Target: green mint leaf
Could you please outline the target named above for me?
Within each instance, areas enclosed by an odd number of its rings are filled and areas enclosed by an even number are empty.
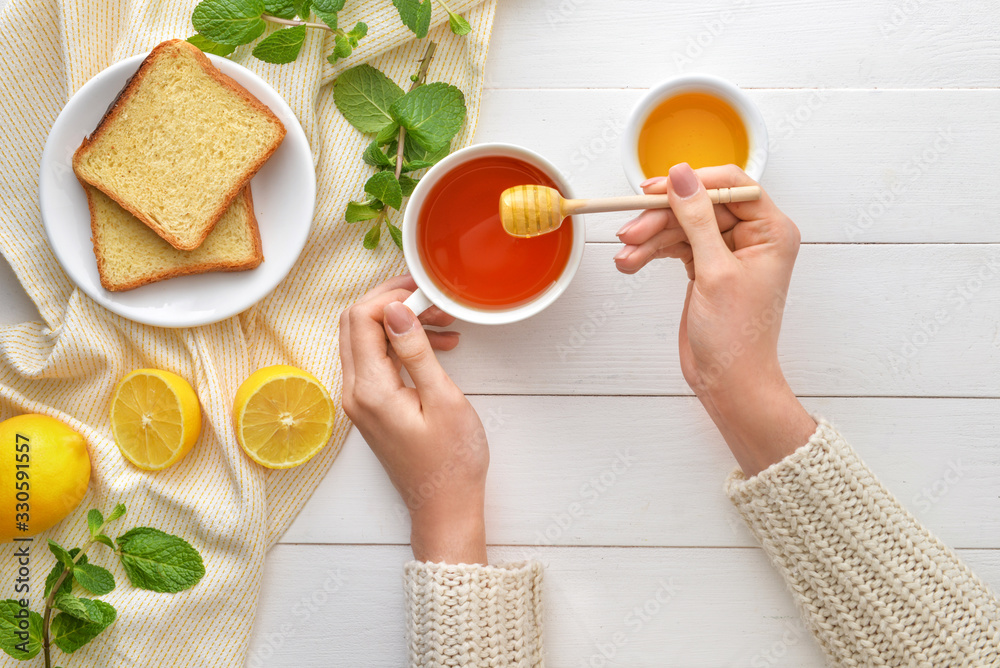
[[[271,34],[256,45],[251,54],[262,61],[274,64],[281,64],[293,62],[297,57],[300,51],[306,35],[306,26],[301,26],[281,29]]]
[[[401,187],[403,196],[408,197],[411,195],[417,184],[418,180],[404,174],[402,174],[398,179]]]
[[[432,166],[449,154],[450,150],[450,143],[434,151],[429,151],[420,146],[408,135],[405,137],[404,152],[404,164],[403,171],[409,172],[415,171]]]
[[[352,201],[348,203],[345,214],[345,219],[347,223],[355,223],[374,219],[379,216],[380,211],[367,204]]]
[[[203,577],[205,570],[201,555],[185,539],[148,527],[135,527],[117,539],[121,562],[132,585],[139,588],[165,593],[174,593],[191,588]]]
[[[380,237],[380,225],[374,225],[366,234],[363,241],[363,245],[365,249],[372,250],[377,247]]]
[[[352,125],[363,133],[376,133],[393,121],[389,111],[390,106],[405,95],[403,90],[384,74],[370,65],[362,64],[347,70],[338,77],[334,85],[334,100],[339,110]]]
[[[312,5],[314,10],[319,9],[322,11],[329,13],[335,13],[341,11],[344,7],[346,3],[346,0],[312,0]]]
[[[125,515],[127,511],[124,503],[118,503],[114,508],[105,521],[106,524],[113,522]]]
[[[460,15],[449,12],[449,24],[452,32],[457,35],[465,35],[471,32],[471,26],[465,18]]]
[[[73,563],[73,556],[64,548],[50,539],[48,539],[48,545],[50,550],[57,558],[57,559],[67,567],[72,567]]]
[[[103,614],[93,604],[93,600],[76,597],[69,593],[60,591],[54,599],[53,606],[71,616],[88,623],[99,624],[103,621]]]
[[[362,157],[365,163],[377,167],[394,167],[395,163],[393,159],[388,156],[379,146],[374,140],[365,150]]]
[[[56,615],[52,620],[50,630],[51,641],[65,653],[72,653],[92,640],[106,628],[115,621],[117,614],[116,610],[109,604],[101,600],[79,599],[92,606],[95,613],[100,615],[100,622],[95,623],[82,620],[63,612]]]
[[[61,562],[57,562],[46,578],[44,592],[44,596],[48,597],[56,581],[62,574],[65,570],[65,565]],[[72,578],[68,577],[64,581],[60,588],[60,591],[69,590],[72,584]]]
[[[401,230],[390,222],[386,221],[387,226],[390,236],[397,247],[398,247],[401,251],[403,247],[402,242],[402,234]]]
[[[111,572],[104,568],[93,564],[78,564],[74,568],[73,573],[73,577],[77,583],[92,594],[98,596],[104,595],[111,592],[115,587],[115,581]]]
[[[205,53],[209,53],[220,56],[225,57],[229,55],[235,50],[235,46],[220,44],[209,39],[199,34],[195,34],[186,40],[195,46]]]
[[[23,609],[17,601],[12,599],[0,600],[0,648],[7,654],[17,660],[28,660],[34,658],[41,649],[43,620],[39,613]],[[27,621],[27,629],[21,629],[22,621]]]
[[[335,63],[338,60],[350,56],[353,50],[349,39],[343,35],[336,35],[334,53],[327,58],[331,63]]]
[[[58,561],[46,578],[44,593],[45,598],[49,595],[56,581],[66,569],[65,565],[62,561]],[[60,587],[60,591],[70,591],[72,586],[73,578],[68,576],[63,582]],[[77,568],[82,565],[87,564],[87,556],[84,554],[74,568]],[[75,558],[79,552],[79,548],[73,548],[69,553],[72,558]]]
[[[312,10],[321,21],[335,31],[337,28],[337,13],[343,9],[346,0],[312,0]]]
[[[455,86],[441,82],[435,82],[417,87],[393,102],[389,110],[392,119],[404,127],[416,143],[429,151],[434,151],[446,146],[461,128],[465,120],[466,110],[463,93]]]
[[[311,0],[293,0],[293,4],[298,17],[305,21],[308,21],[310,17],[311,7]]]
[[[386,171],[376,173],[370,178],[365,185],[365,192],[380,200],[386,204],[398,210],[402,204],[402,191],[400,183],[396,178],[393,173]]]
[[[66,568],[65,564],[61,561],[58,561],[46,578],[44,593],[45,597],[48,596],[57,579],[62,575]],[[73,580],[73,576],[67,576],[60,586],[60,591],[71,591]],[[88,559],[85,553],[73,568],[74,570],[88,563]],[[68,552],[74,560],[80,551],[80,548],[74,548]]]
[[[104,519],[102,513],[96,509],[91,509],[88,513],[87,517],[89,530],[92,537],[98,535],[103,527],[104,523]]]
[[[264,12],[264,0],[203,0],[195,8],[192,15],[192,23],[196,31],[215,43],[237,46],[251,42],[264,32],[266,24],[260,17]]]
[[[397,138],[399,131],[399,125],[393,122],[387,125],[379,131],[376,136],[375,141],[380,146],[391,142]]]
[[[393,4],[396,8],[404,25],[410,29],[419,38],[423,38],[427,36],[431,20],[432,8],[431,0],[393,0]]]
[[[111,538],[104,534],[100,534],[93,537],[94,541],[105,545],[111,548],[111,549],[115,549],[115,546]]]
[[[297,11],[295,4],[292,0],[264,0],[264,14],[269,15],[288,20],[295,18]]]
[[[358,22],[347,34],[350,39],[351,39],[352,45],[357,46],[358,41],[366,36],[368,31],[368,26],[363,22]]]

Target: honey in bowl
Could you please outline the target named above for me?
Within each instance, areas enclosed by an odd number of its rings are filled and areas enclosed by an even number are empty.
[[[514,238],[504,230],[499,214],[500,195],[506,189],[517,185],[534,184],[558,187],[543,171],[524,161],[512,157],[484,156],[459,165],[443,175],[429,192],[419,212],[416,234],[418,251],[430,277],[441,290],[457,301],[476,308],[493,309],[511,308],[530,301],[545,291],[559,279],[568,263],[573,244],[573,226],[565,222],[556,232],[532,238]]]
[[[710,94],[690,92],[678,94],[665,100],[651,112],[642,125],[638,143],[638,156],[641,168],[646,178],[665,175],[673,165],[686,162],[695,168],[717,165],[734,164],[746,169],[749,154],[747,130],[737,111],[727,102]]]

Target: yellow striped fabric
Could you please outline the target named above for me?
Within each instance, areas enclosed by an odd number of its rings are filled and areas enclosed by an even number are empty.
[[[405,86],[425,47],[401,24],[390,0],[351,0],[340,15],[343,26],[364,19],[370,31],[352,57],[334,66],[325,61],[333,46],[328,36],[312,31],[296,64],[278,66],[256,61],[243,46],[232,58],[258,73],[282,95],[301,120],[315,156],[318,184],[317,211],[311,237],[296,267],[274,293],[242,315],[214,325],[184,330],[165,330],[137,324],[105,311],[72,285],[48,247],[40,218],[37,188],[39,161],[48,130],[70,94],[112,62],[147,51],[162,40],[192,35],[190,16],[196,0],[13,0],[0,14],[0,217],[0,249],[39,310],[43,321],[0,327],[0,420],[25,412],[42,412],[67,422],[86,437],[94,467],[90,489],[80,508],[54,529],[37,537],[32,547],[32,607],[40,610],[44,579],[54,562],[44,545],[47,537],[73,547],[84,541],[86,507],[109,508],[124,501],[130,510],[120,526],[150,525],[188,538],[205,557],[207,575],[193,590],[172,596],[132,589],[106,547],[94,546],[91,561],[112,568],[119,587],[104,598],[120,611],[117,622],[90,644],[57,664],[75,666],[242,666],[253,622],[266,551],[289,525],[335,458],[350,426],[341,410],[332,443],[307,465],[287,471],[267,471],[244,457],[235,439],[230,414],[235,389],[255,368],[277,363],[293,364],[315,373],[330,389],[339,406],[340,372],[337,350],[337,314],[365,291],[403,268],[401,254],[386,237],[376,253],[361,249],[363,229],[343,223],[345,202],[360,195],[370,170],[359,158],[368,141],[337,113],[329,84],[346,68],[368,60]],[[164,472],[144,473],[123,460],[109,433],[108,402],[115,383],[127,372],[141,366],[170,370],[190,380],[200,397],[205,420],[201,439],[185,460]],[[430,38],[439,44],[429,78],[454,83],[465,92],[470,117],[455,146],[470,144],[477,121],[495,0],[451,0],[449,7],[468,16],[474,32],[462,38],[449,33],[446,13],[436,5]],[[14,546],[4,545],[0,557],[0,599],[13,596]],[[5,665],[26,665],[1,655]]]

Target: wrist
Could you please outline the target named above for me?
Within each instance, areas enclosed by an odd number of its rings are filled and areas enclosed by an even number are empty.
[[[442,512],[437,509],[423,509],[419,512],[411,512],[411,545],[414,557],[417,561],[454,564],[462,563],[487,565],[485,522],[483,504],[479,502],[460,512]]]
[[[731,386],[720,387],[700,398],[723,436],[746,476],[751,477],[783,459],[808,442],[817,427],[815,420],[808,414],[783,377],[742,387]]]

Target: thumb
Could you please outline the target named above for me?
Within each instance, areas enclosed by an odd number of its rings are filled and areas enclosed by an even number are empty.
[[[669,169],[669,199],[671,207],[692,248],[696,274],[710,271],[712,266],[727,261],[731,256],[719,229],[713,206],[699,178],[687,163],[681,163]]]
[[[384,319],[389,342],[413,381],[422,401],[433,400],[436,395],[453,388],[453,383],[438,362],[426,333],[413,312],[401,302],[393,302],[384,307]]]

